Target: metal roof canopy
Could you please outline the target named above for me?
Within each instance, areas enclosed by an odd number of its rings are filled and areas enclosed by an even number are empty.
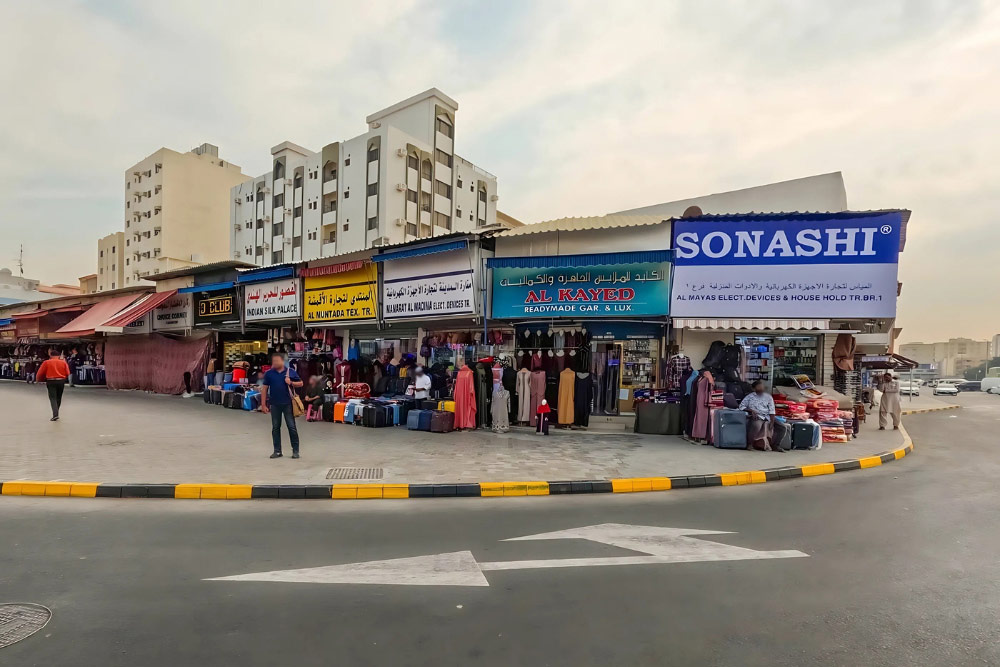
[[[373,262],[382,262],[434,254],[456,250],[460,250],[468,248],[468,240],[461,240],[444,243],[427,245],[390,252],[371,257]]]
[[[654,225],[666,222],[670,219],[661,215],[605,215],[601,216],[569,217],[529,224],[501,232],[498,236],[509,237],[548,232],[567,232],[596,229],[608,229]]]
[[[586,254],[542,256],[500,257],[486,259],[488,268],[543,268],[592,266],[660,262],[669,262],[672,258],[672,250],[654,250],[652,251],[640,251]]]

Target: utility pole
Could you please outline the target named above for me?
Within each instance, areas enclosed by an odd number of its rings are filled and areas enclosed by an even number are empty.
[[[20,277],[23,278],[24,276],[23,248],[23,244],[20,245],[19,257],[17,263],[19,270]]]

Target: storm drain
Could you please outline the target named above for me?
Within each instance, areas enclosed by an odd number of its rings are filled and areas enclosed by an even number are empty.
[[[51,617],[51,611],[45,606],[28,603],[19,603],[15,604],[0,604],[0,648],[4,648],[28,637],[44,627]]]
[[[329,470],[326,477],[329,480],[378,480],[383,478],[383,468],[368,468],[338,467]]]

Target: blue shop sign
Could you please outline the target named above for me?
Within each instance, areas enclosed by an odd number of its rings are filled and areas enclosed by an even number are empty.
[[[670,262],[645,262],[640,263],[601,265],[577,267],[523,268],[493,268],[492,317],[513,319],[529,317],[609,317],[664,316],[668,314],[670,295]]]

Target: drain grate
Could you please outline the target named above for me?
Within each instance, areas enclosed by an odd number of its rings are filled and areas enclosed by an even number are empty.
[[[0,604],[0,648],[4,648],[30,636],[44,627],[51,617],[51,611],[44,606],[28,603],[19,603],[15,604]]]
[[[365,468],[343,467],[329,469],[326,478],[329,480],[375,480],[382,479],[383,475],[383,468]]]

